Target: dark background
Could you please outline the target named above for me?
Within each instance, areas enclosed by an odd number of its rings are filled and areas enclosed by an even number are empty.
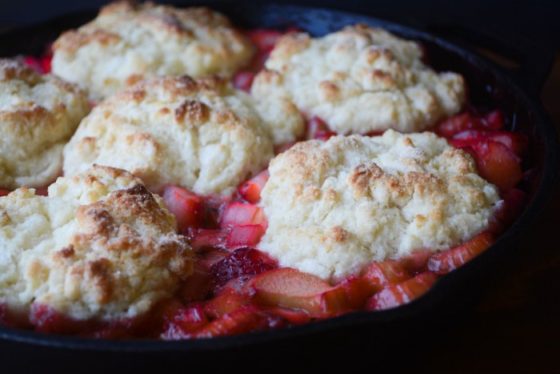
[[[560,373],[560,246],[557,236],[560,226],[560,198],[558,193],[551,201],[548,208],[521,241],[522,253],[496,283],[490,284],[475,307],[467,311],[455,324],[447,324],[448,330],[437,340],[420,338],[412,356],[409,347],[401,362],[395,361],[394,372],[405,369],[410,372],[457,373]],[[560,1],[491,1],[487,0],[457,1],[430,0],[418,1],[392,0],[364,1],[340,1],[324,0],[291,2],[347,9],[402,23],[444,35],[449,38],[469,43],[478,48],[476,35],[487,35],[497,40],[522,42],[529,46],[539,46],[535,50],[547,51],[549,56],[556,57],[549,76],[539,95],[544,105],[556,123],[560,124]],[[107,2],[100,0],[67,1],[57,0],[22,0],[12,1],[0,0],[0,29],[40,21],[67,12],[84,9],[94,9]],[[363,370],[378,371],[373,353],[371,358],[351,358],[365,362],[366,366]],[[484,52],[492,58],[493,45],[484,45]],[[170,3],[189,3],[184,1],[166,1]]]

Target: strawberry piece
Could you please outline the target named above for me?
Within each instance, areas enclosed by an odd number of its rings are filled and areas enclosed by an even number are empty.
[[[501,130],[504,126],[504,117],[503,113],[499,110],[494,110],[486,115],[486,116],[482,118],[482,125],[487,128],[491,130]]]
[[[314,115],[307,123],[307,133],[308,139],[316,139],[326,141],[331,137],[337,135],[336,132],[331,131],[326,123],[320,118]]]
[[[243,248],[235,251],[222,260],[213,265],[210,269],[212,275],[216,286],[219,287],[236,278],[244,276],[256,275],[272,269],[276,268],[277,264],[267,256],[261,252],[255,249]]]
[[[61,313],[46,305],[36,303],[31,306],[30,315],[30,321],[36,331],[47,333],[76,334],[87,331],[88,327],[88,321],[79,321],[71,318]]]
[[[213,250],[208,250],[198,254],[196,264],[195,262],[195,267],[198,267],[203,270],[209,272],[212,266],[223,260],[232,253],[224,250],[212,249]]]
[[[252,85],[254,79],[256,74],[254,72],[248,71],[238,71],[233,78],[233,83],[234,87],[240,90],[242,90],[246,92],[250,92]]]
[[[213,288],[213,278],[208,270],[204,269],[198,264],[196,264],[193,274],[186,279],[182,284],[178,292],[178,297],[185,303],[204,300],[211,292]]]
[[[221,216],[220,223],[220,227],[253,225],[266,225],[266,220],[263,212],[261,208],[252,204],[247,204],[236,202],[227,205],[224,210]]]
[[[192,229],[188,231],[188,236],[190,240],[191,247],[197,251],[208,248],[225,248],[227,238],[229,234],[229,230],[225,229]]]
[[[227,249],[236,249],[244,247],[255,247],[260,241],[265,232],[265,228],[261,225],[245,225],[243,226],[236,226],[232,227],[227,237],[226,243]]]
[[[380,262],[374,262],[367,266],[364,272],[363,277],[377,290],[381,290],[385,285],[399,283],[411,277],[411,276],[400,261],[392,260],[387,260]]]
[[[37,58],[33,56],[24,56],[23,60],[26,65],[30,67],[38,73],[42,75],[43,71],[42,65],[40,59]]]
[[[278,41],[283,34],[279,31],[268,29],[253,29],[255,30],[248,31],[247,34],[249,38],[256,46],[260,52],[265,53],[270,53],[275,46]]]
[[[367,309],[372,310],[382,310],[396,307],[407,303],[421,296],[430,289],[437,279],[436,275],[430,272],[426,272],[418,275],[413,278],[397,284],[388,285],[370,299],[367,305]]]
[[[488,139],[503,144],[516,154],[519,155],[523,155],[527,149],[529,141],[527,137],[523,134],[519,133],[515,133],[504,131],[496,131],[498,132],[493,132],[488,135]]]
[[[454,135],[450,141],[452,145],[458,148],[471,147],[486,140],[491,140],[502,144],[518,155],[522,155],[525,151],[528,144],[528,140],[526,136],[522,134],[503,131],[470,130],[466,130]]]
[[[439,135],[449,138],[458,133],[466,130],[473,129],[480,129],[482,125],[481,121],[477,118],[466,112],[465,112],[448,118],[439,123],[434,131]]]
[[[194,335],[198,338],[205,338],[221,336],[229,336],[263,329],[268,326],[267,318],[260,312],[254,308],[250,307],[244,307],[224,315],[220,318],[213,321],[200,330]]]
[[[433,272],[439,274],[446,274],[460,267],[477,256],[491,246],[494,241],[493,233],[487,232],[483,232],[469,241],[458,246],[433,255],[430,258],[428,262],[428,269]]]
[[[44,56],[39,59],[41,70],[43,74],[47,74],[51,72],[52,68],[52,55],[49,54]]]
[[[264,68],[265,63],[280,37],[284,34],[275,30],[263,29],[255,29],[257,30],[252,30],[247,33],[248,36],[251,40],[257,47],[257,52],[252,61],[251,66],[251,70],[257,72]]]
[[[217,296],[212,299],[205,305],[204,309],[206,313],[210,316],[214,318],[219,318],[226,314],[230,313],[250,303],[250,298],[246,295],[244,295],[230,287],[226,286]]]
[[[180,303],[172,303],[167,306],[163,313],[164,323],[163,332],[161,337],[165,339],[172,340],[187,338],[197,331],[201,329],[209,323],[202,307],[198,305],[187,307],[182,306]]]
[[[510,150],[502,144],[494,141],[485,141],[475,144],[472,148],[475,152],[478,169],[481,176],[498,187],[502,190],[508,190],[512,188],[522,179],[523,175],[519,158]]]
[[[264,170],[256,176],[245,182],[239,187],[238,191],[242,197],[250,203],[257,204],[260,200],[261,196],[261,192],[269,178],[269,174],[268,170]]]
[[[51,67],[52,55],[49,54],[44,56],[37,58],[33,56],[24,56],[23,59],[24,63],[33,69],[40,74],[47,74],[51,72]]]
[[[163,198],[170,212],[174,214],[176,218],[179,232],[185,232],[190,227],[197,227],[201,224],[203,216],[203,203],[202,198],[187,190],[176,186],[166,186],[163,193]]]
[[[9,194],[11,192],[8,190],[0,189],[0,197],[3,196],[5,196]]]

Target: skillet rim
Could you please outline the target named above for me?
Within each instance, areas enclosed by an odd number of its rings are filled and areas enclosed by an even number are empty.
[[[527,205],[525,210],[489,249],[462,267],[440,278],[432,288],[419,299],[394,309],[372,312],[356,312],[299,326],[217,338],[172,341],[154,340],[108,340],[73,337],[0,327],[0,340],[53,348],[60,348],[81,351],[118,352],[186,352],[215,351],[249,346],[267,342],[285,340],[314,334],[331,332],[337,329],[400,321],[429,310],[435,302],[440,302],[448,289],[458,282],[465,282],[467,278],[489,266],[490,260],[504,254],[508,247],[514,246],[515,238],[530,226],[544,207],[558,181],[560,157],[557,131],[538,100],[532,98],[528,88],[523,88],[520,83],[497,66],[463,45],[415,28],[392,21],[388,21],[364,14],[359,14],[338,9],[311,6],[278,4],[272,2],[252,6],[263,12],[277,9],[308,14],[316,12],[353,19],[355,23],[362,22],[381,27],[407,38],[430,43],[459,57],[479,71],[490,73],[500,87],[506,87],[519,104],[533,116],[531,128],[544,146],[541,175],[532,199]],[[45,21],[7,30],[0,34],[17,36],[21,32],[53,24],[59,20],[82,16],[93,11],[67,13]],[[220,4],[211,3],[207,6],[220,10]]]

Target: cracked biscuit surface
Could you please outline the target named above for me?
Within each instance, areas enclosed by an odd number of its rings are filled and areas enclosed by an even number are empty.
[[[462,76],[451,72],[436,73],[422,62],[422,49],[417,43],[401,39],[383,30],[355,24],[320,38],[313,38],[305,33],[290,33],[281,38],[275,47],[265,65],[266,69],[256,76],[251,92],[257,100],[265,103],[270,100],[283,100],[294,105],[309,117],[318,116],[327,122],[331,129],[341,134],[379,132],[390,128],[403,132],[423,131],[444,117],[457,113],[465,102],[465,86]]]
[[[189,75],[199,77],[215,74],[230,76],[238,69],[248,63],[253,54],[253,46],[243,35],[232,26],[227,18],[221,14],[204,7],[194,7],[182,9],[150,3],[135,3],[121,1],[102,8],[96,19],[78,29],[66,32],[54,43],[53,72],[70,81],[78,83],[89,90],[92,97],[96,99],[108,96],[125,87],[152,76],[161,75]]]
[[[53,181],[62,171],[62,148],[74,132],[82,118],[87,114],[89,107],[86,94],[76,86],[51,75],[40,75],[19,61],[7,59],[0,59],[0,188],[11,189],[23,186],[42,187]]]
[[[268,220],[268,229],[258,248],[278,259],[281,266],[293,267],[328,279],[335,279],[359,272],[368,263],[389,258],[399,258],[420,249],[438,250],[447,249],[468,239],[487,227],[500,201],[497,188],[478,176],[474,162],[469,155],[448,145],[446,140],[430,133],[404,135],[389,129],[382,137],[369,137],[354,135],[348,137],[338,136],[324,142],[314,140],[300,143],[272,160],[269,169],[270,177],[263,190],[261,203]]]
[[[181,185],[199,194],[229,194],[245,179],[265,167],[274,154],[272,144],[260,117],[253,107],[250,96],[233,89],[229,83],[219,78],[210,78],[195,80],[188,77],[168,77],[145,81],[106,100],[99,105],[83,120],[74,136],[65,149],[64,173],[68,175],[79,173],[95,163],[124,169],[143,179],[150,189],[158,191],[167,184]]]
[[[161,198],[149,192],[139,179],[122,170],[96,166],[83,174],[62,178],[49,187],[49,197],[37,196],[32,189],[21,188],[0,199],[0,303],[16,310],[26,310],[34,303],[47,306],[76,319],[117,319],[137,316],[147,311],[158,301],[173,294],[180,280],[192,274],[192,252],[185,238],[176,234],[175,218],[166,210]]]

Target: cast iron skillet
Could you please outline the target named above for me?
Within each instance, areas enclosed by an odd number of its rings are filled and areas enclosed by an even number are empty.
[[[469,84],[471,103],[479,107],[500,108],[508,115],[507,128],[527,134],[530,138],[531,148],[526,164],[533,172],[532,182],[524,186],[531,196],[527,209],[507,232],[486,252],[463,267],[442,278],[425,296],[407,305],[392,310],[367,313],[361,312],[298,327],[216,339],[171,342],[157,341],[106,341],[38,334],[32,332],[0,328],[0,351],[8,361],[22,363],[20,357],[32,357],[24,362],[36,369],[47,363],[69,367],[79,364],[83,371],[85,361],[90,369],[114,366],[130,368],[133,364],[144,369],[150,362],[161,368],[161,359],[165,359],[166,367],[172,363],[188,362],[190,368],[196,361],[203,367],[228,365],[248,359],[274,363],[271,367],[286,363],[285,356],[303,357],[307,348],[311,352],[320,352],[325,356],[367,350],[368,354],[376,352],[379,357],[406,341],[410,342],[419,336],[430,336],[437,339],[438,334],[457,318],[457,312],[469,306],[480,291],[500,273],[508,259],[516,255],[515,242],[536,218],[554,187],[558,168],[558,151],[557,136],[552,124],[539,104],[537,92],[548,72],[551,60],[526,45],[514,44],[506,45],[495,40],[468,33],[469,39],[479,45],[488,45],[500,51],[513,52],[514,57],[524,57],[517,72],[510,74],[461,45],[449,42],[425,32],[365,16],[334,10],[270,4],[249,4],[213,3],[212,7],[229,15],[236,24],[248,28],[262,27],[281,28],[295,26],[317,35],[335,31],[349,24],[364,23],[385,28],[404,37],[421,41],[426,48],[430,64],[437,69],[457,71],[463,74]],[[46,44],[54,39],[64,30],[78,26],[95,16],[95,12],[68,15],[39,25],[9,31],[0,35],[0,56],[11,56],[21,54],[41,54]],[[437,28],[448,33],[449,29]]]

